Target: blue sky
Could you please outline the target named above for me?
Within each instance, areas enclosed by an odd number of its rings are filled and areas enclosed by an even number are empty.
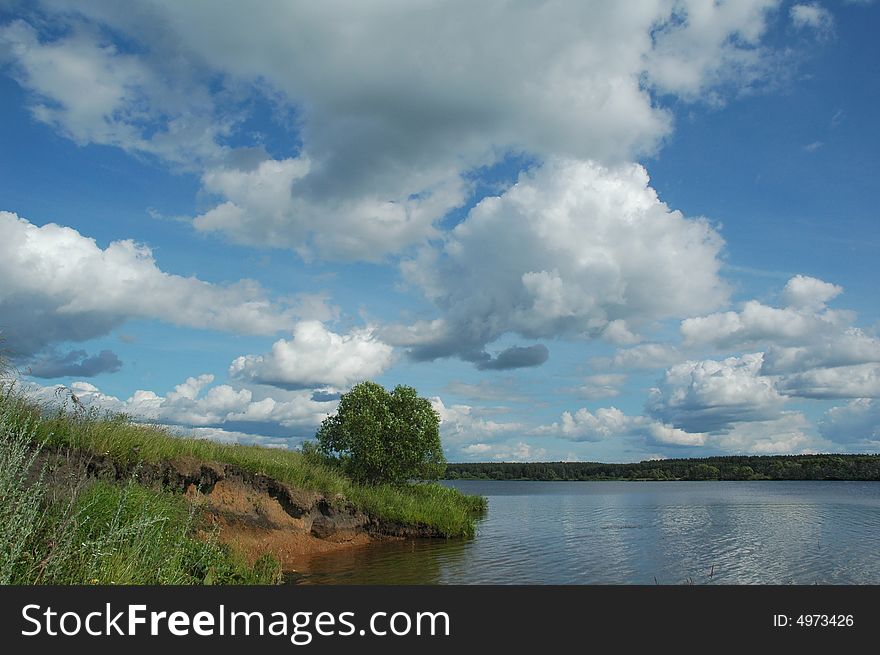
[[[297,447],[335,407],[337,396],[362,379],[415,386],[438,410],[448,460],[572,460],[617,461],[730,453],[873,452],[880,450],[880,324],[876,288],[880,231],[876,205],[880,8],[876,2],[676,1],[600,3],[336,1],[327,3],[105,2],[0,2],[0,328],[4,349],[34,393],[50,398],[64,384],[86,402],[211,439]]]

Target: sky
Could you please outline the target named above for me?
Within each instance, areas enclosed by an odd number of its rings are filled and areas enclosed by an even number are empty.
[[[436,409],[448,461],[624,461],[733,454],[880,452],[880,350],[878,176],[880,81],[880,3],[867,0],[796,2],[772,0],[645,0],[626,3],[572,0],[401,0],[298,2],[0,0],[0,346],[30,392],[49,403],[63,386],[88,405],[171,426],[183,436],[296,449],[334,411],[340,395],[362,380],[414,386]]]

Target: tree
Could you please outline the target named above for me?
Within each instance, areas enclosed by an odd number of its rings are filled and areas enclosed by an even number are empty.
[[[348,474],[358,481],[370,483],[401,483],[411,479],[436,479],[442,476],[446,466],[439,435],[439,416],[427,399],[419,397],[413,387],[399,385],[390,393],[380,385],[368,380],[355,386],[349,392],[342,394],[337,412],[323,421],[316,435],[322,453],[339,460]]]

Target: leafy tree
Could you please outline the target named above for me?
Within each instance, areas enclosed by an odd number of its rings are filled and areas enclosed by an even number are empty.
[[[399,385],[390,393],[380,385],[368,380],[355,386],[349,392],[342,394],[337,412],[323,420],[316,436],[321,452],[338,459],[348,474],[357,480],[370,483],[401,483],[411,479],[435,479],[441,477],[446,467],[439,435],[439,416],[426,398],[419,397],[413,387]]]

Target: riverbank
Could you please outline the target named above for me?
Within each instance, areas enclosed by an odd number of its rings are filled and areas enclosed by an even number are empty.
[[[150,517],[150,507],[142,508],[140,521],[187,533],[185,539],[209,545],[239,573],[229,577],[252,583],[281,578],[279,573],[260,574],[268,568],[292,572],[303,558],[316,554],[357,547],[373,540],[412,537],[456,537],[473,535],[475,517],[485,509],[485,500],[434,484],[359,486],[317,457],[291,451],[217,443],[178,437],[162,427],[139,424],[124,416],[100,414],[79,404],[74,396],[53,406],[40,405],[8,386],[0,396],[0,429],[6,460],[17,459],[21,475],[8,477],[4,493],[19,500],[4,515],[0,530],[10,530],[19,520],[15,513],[33,505],[32,517],[68,513],[53,529],[75,532],[94,524],[80,492],[98,486],[113,491],[137,488],[127,498],[149,493],[190,516],[184,527],[164,516]],[[26,565],[21,561],[39,556],[36,552],[12,554],[6,568]],[[182,575],[175,583],[190,583],[202,573],[200,568],[190,576]],[[38,538],[28,543],[39,551]],[[130,575],[123,583],[138,583]],[[210,581],[217,581],[217,574],[206,575]],[[28,529],[32,537],[40,530]]]

